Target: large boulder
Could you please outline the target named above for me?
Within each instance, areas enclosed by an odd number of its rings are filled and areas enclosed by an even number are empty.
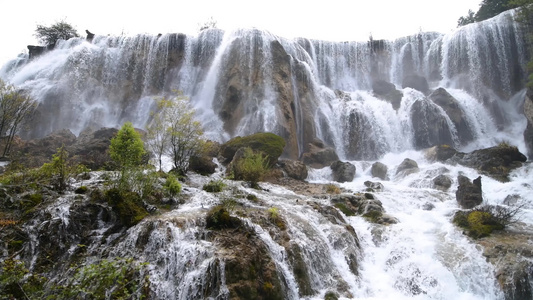
[[[417,162],[411,159],[407,158],[402,161],[402,162],[398,167],[396,171],[396,175],[405,176],[415,173],[419,173],[419,168]]]
[[[380,162],[374,162],[376,163],[372,164],[371,171],[371,175],[374,177],[381,178],[379,179],[385,180],[389,180],[389,178],[387,174],[388,172],[388,167],[384,164]]]
[[[72,157],[72,159],[78,163],[82,164],[93,170],[104,168],[111,164],[112,162],[108,152],[111,139],[115,136],[118,131],[116,128],[102,128],[95,130],[88,128],[80,133],[74,144],[67,148]]]
[[[460,153],[454,148],[449,145],[439,145],[432,147],[425,150],[425,156],[428,160],[432,161],[445,162],[453,158],[457,155],[463,157],[461,156],[465,154],[464,153]]]
[[[68,128],[63,130],[56,131],[41,139],[23,140],[18,139],[13,144],[11,152],[11,158],[18,161],[27,167],[33,168],[34,167],[39,167],[44,163],[50,161],[52,155],[56,153],[58,148],[65,146],[70,155],[73,156],[69,147],[76,142],[76,137]]]
[[[308,171],[306,166],[303,162],[299,161],[290,160],[284,159],[278,161],[278,163],[283,171],[288,177],[293,178],[299,180],[304,180],[306,179],[308,175]]]
[[[450,119],[453,123],[457,131],[458,138],[463,145],[473,140],[473,135],[471,130],[466,120],[464,113],[460,107],[459,102],[443,88],[439,88],[431,93],[429,97],[432,101],[441,107],[446,113]]]
[[[189,170],[205,176],[215,173],[217,165],[213,162],[213,158],[206,155],[203,155],[199,156],[192,156],[189,161]]]
[[[463,155],[458,161],[460,164],[477,169],[479,171],[484,174],[503,182],[509,181],[509,175],[512,170],[522,166],[527,159],[517,148],[506,143],[501,143],[498,145],[493,147],[477,150]]]
[[[398,110],[401,104],[401,101],[403,97],[403,93],[396,89],[395,85],[389,82],[382,80],[376,80],[372,82],[372,88],[375,96],[388,102],[391,103],[394,109]]]
[[[437,145],[447,144],[448,145],[453,145],[453,141],[449,126],[445,117],[441,112],[437,105],[427,99],[422,99],[416,101],[411,108],[411,117],[415,140],[415,149],[421,149],[428,148]]]
[[[248,147],[255,151],[259,151],[268,156],[268,159],[271,166],[275,165],[278,159],[282,153],[285,146],[285,142],[284,139],[277,135],[272,133],[257,133],[243,137],[239,136],[231,139],[221,146],[220,153],[225,159],[225,163],[228,163],[232,161],[234,156],[238,149]]]
[[[483,200],[482,195],[481,177],[474,179],[472,183],[468,177],[461,175],[459,175],[457,179],[458,183],[458,188],[456,192],[456,199],[461,208],[466,209],[470,209],[476,206],[481,204]]]
[[[334,161],[340,160],[336,152],[333,148],[325,146],[323,142],[317,139],[316,139],[311,143],[309,143],[308,147],[309,151],[302,154],[302,160],[305,164],[314,168],[323,168],[331,165]]]
[[[412,88],[417,90],[425,94],[429,94],[429,85],[426,78],[422,76],[414,74],[410,75],[405,76],[402,82],[402,87],[405,88]]]
[[[348,162],[336,161],[330,165],[331,170],[332,168],[333,174],[332,172],[334,181],[341,182],[350,182],[354,179],[356,171],[356,167],[352,164]]]

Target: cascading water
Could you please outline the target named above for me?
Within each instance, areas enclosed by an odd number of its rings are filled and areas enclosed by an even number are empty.
[[[400,222],[389,226],[376,225],[358,216],[346,216],[331,206],[331,196],[302,196],[275,185],[263,184],[267,191],[256,191],[238,183],[230,183],[231,194],[212,195],[199,189],[209,178],[192,175],[185,202],[177,209],[146,219],[126,232],[114,232],[104,206],[96,206],[98,223],[90,235],[92,243],[86,251],[87,255],[129,257],[148,263],[152,297],[156,299],[225,299],[248,280],[261,283],[262,291],[280,290],[284,299],[323,299],[327,292],[333,291],[345,299],[504,299],[491,266],[476,246],[450,222],[452,214],[459,209],[455,200],[456,181],[446,193],[433,189],[430,180],[443,171],[453,179],[462,173],[473,179],[480,174],[469,168],[430,162],[418,150],[444,142],[467,152],[510,140],[526,153],[523,133],[527,123],[523,113],[526,48],[523,34],[510,11],[490,20],[466,26],[448,34],[424,33],[391,41],[380,41],[336,43],[304,39],[288,40],[257,29],[228,32],[212,29],[203,31],[196,37],[173,33],[157,36],[113,37],[97,36],[90,42],[79,38],[60,42],[55,49],[35,58],[19,57],[0,69],[0,78],[28,91],[40,104],[33,128],[24,133],[24,137],[39,137],[66,127],[77,135],[86,127],[117,127],[127,120],[142,128],[149,122],[156,98],[172,96],[173,90],[179,90],[189,97],[209,139],[224,141],[234,136],[266,131],[277,133],[288,141],[284,156],[297,158],[310,149],[308,145],[317,138],[334,148],[341,159],[352,160],[357,167],[356,179],[341,186],[352,194],[365,191],[364,182],[371,179],[369,164],[378,160],[393,168],[383,191],[375,194],[387,213]],[[72,229],[71,215],[79,200],[72,195],[51,206],[40,218],[52,217],[53,221],[39,223],[39,217],[26,231],[40,231],[59,229],[65,260],[70,260],[83,247],[67,233]],[[509,195],[519,195],[524,203],[524,224],[532,226],[531,165],[513,172],[511,183],[505,184],[483,177],[486,203],[499,204]],[[205,228],[205,216],[208,209],[236,194],[244,232],[219,233]],[[404,177],[393,172],[404,157],[417,159],[421,172]],[[309,181],[331,183],[331,169],[311,170]],[[56,247],[32,234],[29,255],[39,257],[39,247]],[[270,208],[277,208],[287,227],[283,231],[267,216]],[[239,270],[239,258],[260,262]],[[464,124],[473,137],[463,140],[459,124]],[[379,93],[377,85],[381,81],[389,84],[387,92]],[[448,94],[447,102],[439,102],[435,93],[441,87],[440,96]],[[419,87],[403,83],[413,78],[418,79]],[[259,201],[248,200],[245,195],[254,195]]]

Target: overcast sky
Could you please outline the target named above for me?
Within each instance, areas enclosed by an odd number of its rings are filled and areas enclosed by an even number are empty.
[[[371,33],[375,39],[391,39],[424,31],[435,31],[445,33],[455,29],[459,17],[465,15],[469,9],[477,11],[481,0],[347,0],[310,1],[274,0],[263,1],[241,0],[177,0],[173,1],[157,0],[144,1],[102,0],[83,1],[63,0],[0,0],[0,37],[2,41],[0,49],[0,66],[26,49],[27,44],[38,44],[33,35],[37,24],[48,25],[60,20],[64,20],[73,25],[83,36],[86,29],[97,34],[110,35],[148,33],[152,34],[176,32],[196,34],[200,24],[212,17],[217,21],[217,27],[226,30],[240,27],[244,28],[256,27],[286,38],[301,37],[334,41],[365,41]]]

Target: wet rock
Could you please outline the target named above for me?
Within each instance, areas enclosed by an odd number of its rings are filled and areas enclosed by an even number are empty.
[[[528,87],[526,94],[524,102],[524,114],[527,120],[527,124],[526,128],[524,132],[524,140],[526,144],[527,151],[527,155],[528,155],[530,159],[533,158],[533,89]]]
[[[414,173],[418,173],[419,171],[418,165],[416,161],[415,161],[411,159],[407,158],[402,161],[402,162],[398,167],[395,175],[406,176]]]
[[[388,170],[388,167],[384,164],[380,162],[374,162],[376,163],[372,164],[371,171],[371,175],[374,177],[381,178],[379,179],[385,180],[389,180],[389,178],[387,174]]]
[[[373,191],[375,191],[379,192],[384,190],[384,188],[383,184],[379,182],[365,181],[364,184],[365,186]]]
[[[76,141],[72,146],[67,149],[75,162],[82,164],[93,170],[104,168],[113,162],[112,161],[109,155],[108,151],[111,139],[115,136],[118,131],[116,128],[102,128],[95,130],[88,128],[81,132]]]
[[[208,156],[203,155],[205,156],[192,156],[189,161],[189,170],[205,176],[208,175],[215,173],[217,165],[213,162],[213,158]]]
[[[461,156],[465,154],[459,152],[455,149],[449,145],[438,145],[432,147],[425,150],[425,155],[428,160],[433,161],[444,162],[448,162],[448,160],[453,159],[456,155]]]
[[[475,178],[472,183],[469,178],[462,175],[459,175],[457,179],[458,183],[458,189],[456,192],[456,199],[461,208],[466,209],[470,209],[482,203],[483,199],[482,196],[481,177]]]
[[[309,151],[302,154],[302,160],[305,164],[314,168],[323,168],[330,165],[334,162],[340,160],[336,152],[333,148],[325,146],[323,142],[317,139],[316,138],[313,142],[308,145]]]
[[[377,80],[372,83],[372,88],[375,96],[388,102],[391,103],[394,109],[397,110],[401,107],[401,101],[403,97],[403,93],[396,89],[395,85],[389,82],[382,80]]]
[[[332,168],[333,174],[333,179],[338,182],[350,182],[354,179],[356,171],[356,167],[352,164],[348,162],[336,161],[330,165],[331,170]]]
[[[454,124],[457,131],[458,137],[460,141],[463,145],[473,140],[473,136],[472,132],[467,123],[464,113],[461,109],[458,101],[443,88],[439,88],[431,93],[429,97],[432,101],[441,107],[446,113],[450,119]]]
[[[283,159],[284,160],[279,160],[278,163],[285,174],[289,177],[299,180],[304,180],[306,179],[308,175],[308,171],[306,166],[303,162],[299,161]]]
[[[457,161],[462,165],[474,168],[484,174],[503,182],[509,182],[509,175],[511,171],[522,166],[527,159],[517,148],[506,143],[501,143],[498,145],[493,147],[477,150],[463,155],[463,157]]]
[[[442,174],[440,175],[439,175],[432,180],[434,188],[444,191],[446,191],[450,188],[452,184],[452,180],[449,176]]]
[[[422,99],[417,101],[412,105],[410,113],[413,126],[414,139],[414,145],[417,150],[439,145],[453,145],[453,141],[449,126],[445,116],[441,114],[441,109],[429,99]]]
[[[514,194],[510,195],[507,195],[503,202],[504,205],[512,206],[517,204],[522,198],[519,194]]]
[[[402,87],[405,88],[412,88],[417,90],[425,94],[429,94],[429,85],[426,78],[422,76],[418,75],[408,75],[406,76],[405,76],[402,82]]]
[[[430,211],[434,209],[435,207],[435,205],[429,202],[427,202],[423,204],[422,207],[423,210]]]

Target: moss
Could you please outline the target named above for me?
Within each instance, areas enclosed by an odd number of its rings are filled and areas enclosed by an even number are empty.
[[[370,222],[374,223],[378,223],[379,220],[382,216],[382,212],[378,211],[370,211],[366,213],[362,216]]]
[[[488,236],[495,230],[502,230],[505,226],[493,216],[490,212],[484,211],[474,210],[472,211],[466,211],[468,212],[461,211],[457,212],[454,216],[453,223],[462,228],[465,229],[465,233],[469,236],[476,239]]]
[[[325,294],[324,299],[325,300],[338,300],[338,296],[335,292],[329,291]]]
[[[281,155],[285,146],[285,140],[281,137],[272,133],[258,133],[243,137],[236,137],[230,140],[221,147],[221,154],[229,160],[231,160],[238,149],[248,147],[255,151],[263,152],[268,158],[270,165],[273,166]]]
[[[81,186],[75,190],[75,193],[78,194],[85,194],[88,190],[89,189],[85,186]]]
[[[129,227],[134,225],[138,223],[148,215],[148,213],[144,207],[143,208],[141,197],[137,193],[125,191],[121,191],[117,189],[113,189],[106,191],[105,196],[108,203],[117,214],[119,218],[124,225]]]
[[[222,180],[212,180],[210,181],[201,188],[204,190],[204,191],[214,193],[221,192],[224,188],[226,186]]]
[[[231,216],[229,212],[225,209],[223,205],[218,205],[220,206],[216,206],[209,211],[206,217],[206,227],[209,229],[213,229],[218,230],[223,229],[236,228],[240,226],[242,222],[239,218]]]
[[[337,203],[333,205],[337,208],[347,216],[354,216],[355,214],[355,212],[347,207],[344,203]]]
[[[27,213],[30,212],[38,205],[43,201],[43,197],[42,194],[38,193],[35,193],[27,195],[22,199],[21,204],[23,211]]]
[[[257,196],[256,196],[252,194],[248,194],[246,197],[246,199],[251,201],[253,202],[257,202],[258,200]]]

